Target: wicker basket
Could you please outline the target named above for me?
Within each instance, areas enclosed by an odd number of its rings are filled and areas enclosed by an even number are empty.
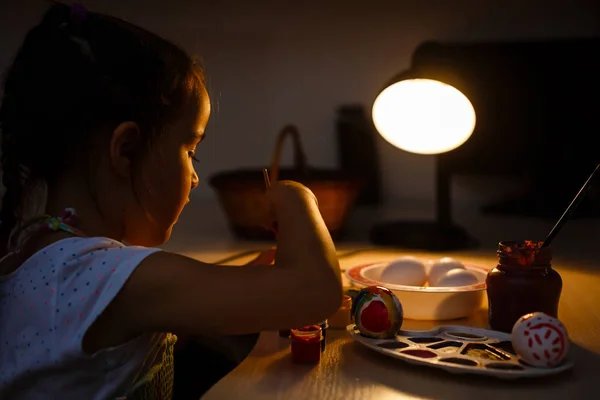
[[[323,219],[332,237],[337,238],[341,236],[342,229],[360,191],[364,185],[361,178],[350,175],[339,169],[315,169],[308,166],[297,128],[291,124],[284,127],[278,136],[272,159],[270,170],[270,178],[272,183],[279,179],[298,181],[311,189],[317,198]],[[264,227],[265,193],[264,177],[261,169],[241,169],[214,174],[209,180],[210,185],[216,190],[222,208],[228,219],[230,227],[236,236],[243,239],[256,240],[274,240],[273,233]],[[292,138],[294,147],[294,166],[290,168],[280,168],[281,153],[285,140],[288,136]]]

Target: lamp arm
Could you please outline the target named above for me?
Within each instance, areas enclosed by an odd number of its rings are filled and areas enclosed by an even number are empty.
[[[435,207],[436,217],[436,222],[440,225],[444,226],[444,225],[448,226],[452,225],[451,208],[451,176],[448,170],[445,166],[444,158],[442,154],[438,154],[434,156],[435,160],[435,173],[436,177],[435,179],[436,185],[435,189],[436,193],[435,196],[436,203]]]

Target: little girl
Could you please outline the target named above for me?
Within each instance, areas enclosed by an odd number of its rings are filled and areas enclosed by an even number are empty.
[[[0,264],[0,399],[48,399],[171,398],[174,334],[195,335],[243,334],[310,324],[327,318],[339,308],[342,297],[339,268],[334,247],[311,191],[296,182],[278,182],[266,193],[279,227],[275,264],[230,267],[208,264],[155,248],[167,240],[194,187],[199,183],[192,163],[211,111],[202,73],[189,56],[173,44],[121,20],[73,6],[57,4],[50,8],[40,23],[29,32],[5,78],[0,109],[2,181],[6,189],[0,214],[0,235],[6,248]]]

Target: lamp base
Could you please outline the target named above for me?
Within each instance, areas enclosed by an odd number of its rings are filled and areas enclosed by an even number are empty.
[[[430,221],[391,221],[374,226],[370,232],[370,241],[375,245],[409,248],[417,250],[440,251],[445,251],[466,249],[470,249],[479,247],[479,242],[468,234],[463,228],[455,225],[444,225]]]

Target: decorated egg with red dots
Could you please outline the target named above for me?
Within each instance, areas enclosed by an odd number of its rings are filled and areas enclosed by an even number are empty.
[[[380,339],[394,337],[402,325],[403,319],[403,310],[400,302],[394,293],[390,290],[382,286],[369,286],[362,289],[356,296],[353,302],[352,313],[356,325],[363,336]]]
[[[535,367],[552,367],[557,365],[566,357],[569,347],[569,339],[567,331],[563,324],[557,319],[545,313],[539,312],[535,312],[524,315],[514,324],[511,335],[513,348],[523,361]]]

